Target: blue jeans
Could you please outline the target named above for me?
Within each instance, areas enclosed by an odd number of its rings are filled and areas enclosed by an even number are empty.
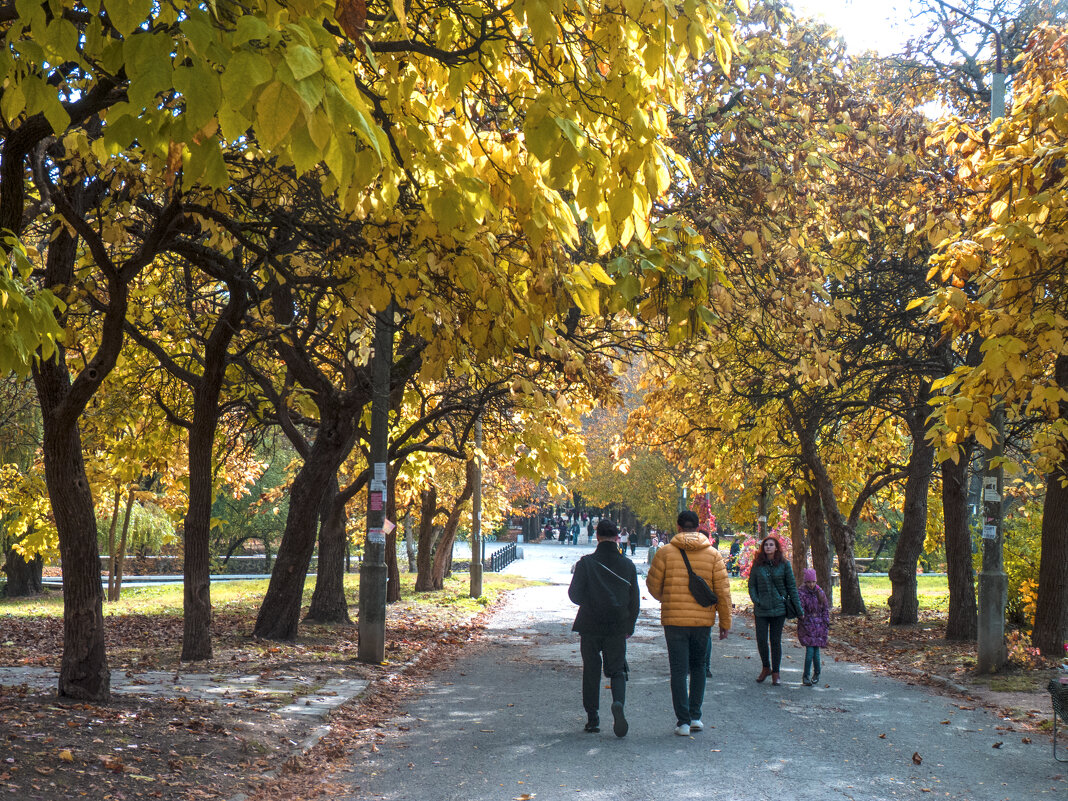
[[[807,678],[812,677],[819,676],[821,672],[820,646],[806,646],[806,650],[803,677]]]
[[[776,673],[780,671],[781,655],[781,640],[785,619],[785,615],[774,617],[755,617],[755,627],[758,651],[763,669],[767,668]],[[770,641],[770,660],[769,657],[769,639]]]
[[[701,719],[705,682],[704,663],[710,636],[710,626],[687,627],[665,625],[664,629],[669,661],[671,696],[677,725],[687,724],[692,721]]]

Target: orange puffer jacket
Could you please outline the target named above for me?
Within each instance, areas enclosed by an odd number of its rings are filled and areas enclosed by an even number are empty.
[[[729,576],[721,556],[711,545],[708,538],[698,532],[679,532],[668,546],[657,549],[647,576],[646,584],[652,596],[661,602],[661,621],[663,625],[684,626],[713,626],[718,611],[720,629],[730,630],[731,624],[731,602]],[[685,549],[693,570],[707,581],[719,598],[715,607],[702,607],[694,599],[689,591],[689,575],[679,549]]]

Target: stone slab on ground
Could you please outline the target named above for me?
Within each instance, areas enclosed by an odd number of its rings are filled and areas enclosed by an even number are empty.
[[[368,685],[367,680],[332,677],[303,676],[290,673],[253,674],[181,673],[155,671],[125,672],[116,670],[111,673],[111,688],[113,693],[128,696],[148,696],[177,699],[184,698],[240,708],[245,707],[276,713],[284,717],[305,720],[319,720],[327,718],[333,709],[360,695]],[[0,667],[0,687],[26,686],[39,691],[54,691],[58,684],[58,671],[49,668],[28,666],[24,667]]]

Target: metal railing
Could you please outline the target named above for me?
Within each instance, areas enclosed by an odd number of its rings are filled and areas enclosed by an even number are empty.
[[[498,572],[517,559],[517,545],[514,541],[505,545],[483,559],[483,569],[488,572]]]

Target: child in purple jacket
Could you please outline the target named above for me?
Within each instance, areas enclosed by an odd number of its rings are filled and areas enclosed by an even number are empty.
[[[806,647],[805,661],[802,682],[806,686],[818,685],[821,669],[820,648],[827,646],[830,617],[829,603],[824,592],[816,582],[816,573],[814,569],[809,568],[803,571],[803,584],[798,589],[798,595],[803,608],[804,616],[798,619],[797,634],[800,643]]]

